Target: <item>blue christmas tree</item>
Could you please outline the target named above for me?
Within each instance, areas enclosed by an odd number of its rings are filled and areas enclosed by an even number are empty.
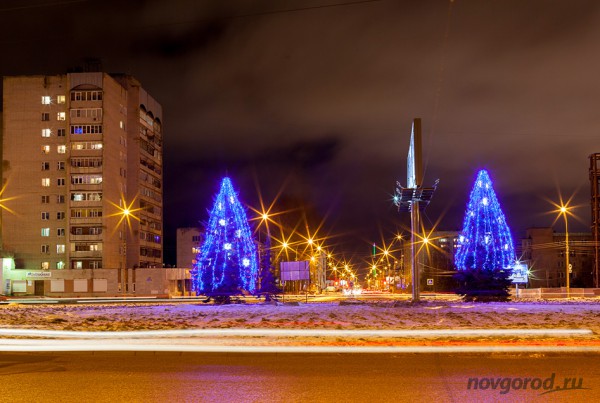
[[[455,266],[460,270],[476,269],[489,271],[496,270],[511,269],[515,262],[515,253],[511,233],[495,193],[489,176],[486,170],[480,170],[472,190],[464,219],[463,228],[459,238],[458,248],[455,257]]]
[[[258,258],[256,246],[250,230],[245,210],[240,203],[229,178],[225,176],[222,180],[220,190],[215,199],[214,205],[210,214],[204,241],[191,275],[193,288],[197,294],[213,295],[217,294],[238,294],[244,291],[255,293],[258,270]]]

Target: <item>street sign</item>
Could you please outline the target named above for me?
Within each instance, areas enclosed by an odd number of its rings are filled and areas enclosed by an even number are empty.
[[[514,283],[527,283],[528,281],[528,274],[527,265],[523,263],[515,263],[515,264],[512,269],[512,273],[510,277],[509,277],[512,281]]]

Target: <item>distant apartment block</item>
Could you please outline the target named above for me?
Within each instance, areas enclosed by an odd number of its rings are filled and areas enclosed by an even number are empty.
[[[594,260],[593,275],[594,273],[593,285],[596,289],[600,287],[600,153],[594,153],[589,156],[590,164],[589,174],[591,193],[591,229],[593,240]]]
[[[200,228],[192,227],[188,228],[178,228],[176,238],[177,257],[176,266],[179,268],[187,268],[191,269],[195,263],[203,241],[203,236]]]
[[[522,246],[522,262],[526,263],[529,269],[529,288],[542,288],[565,287],[567,272],[570,277],[570,287],[591,287],[594,255],[593,238],[592,233],[569,232],[569,263],[571,267],[570,273],[566,265],[566,234],[554,232],[551,227],[531,228],[526,231],[525,238],[521,240]]]

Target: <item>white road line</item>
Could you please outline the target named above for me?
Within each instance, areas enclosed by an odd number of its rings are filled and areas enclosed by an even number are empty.
[[[159,345],[146,343],[142,344],[130,344],[117,341],[113,343],[101,342],[53,340],[53,344],[48,340],[13,340],[5,345],[6,339],[0,342],[0,352],[78,352],[97,351],[176,352],[224,353],[312,353],[327,354],[350,353],[389,354],[398,353],[591,353],[600,354],[600,346],[444,346],[276,346],[237,346],[215,345],[177,345],[171,344]]]

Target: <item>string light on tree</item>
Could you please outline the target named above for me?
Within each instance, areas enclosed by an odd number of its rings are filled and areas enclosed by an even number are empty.
[[[511,233],[493,188],[491,180],[487,171],[480,170],[470,195],[464,219],[462,232],[459,237],[459,244],[455,259],[455,265],[459,270],[476,269],[491,270],[512,268],[516,260]]]
[[[192,272],[192,287],[199,294],[239,293],[244,290],[255,293],[258,273],[258,256],[256,246],[249,226],[246,212],[240,203],[234,190],[230,179],[226,177],[222,179],[220,190],[215,199],[213,207],[210,213],[205,239]]]

